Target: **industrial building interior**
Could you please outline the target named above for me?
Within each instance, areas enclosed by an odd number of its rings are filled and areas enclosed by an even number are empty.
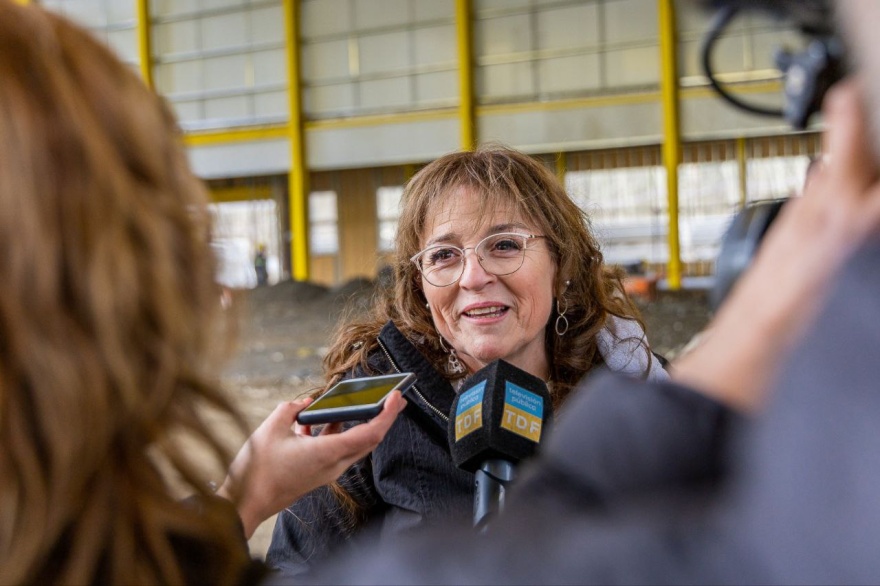
[[[711,17],[696,0],[39,0],[30,0],[74,19],[105,41],[168,101],[177,114],[193,168],[211,187],[217,223],[214,244],[221,262],[218,280],[232,288],[254,287],[253,255],[259,246],[266,247],[270,283],[289,278],[333,286],[357,277],[375,278],[391,252],[403,184],[420,166],[445,153],[485,143],[505,144],[540,158],[557,173],[579,205],[588,212],[608,262],[641,268],[657,275],[662,285],[674,289],[711,280],[721,237],[733,214],[749,202],[788,196],[801,188],[809,160],[820,148],[816,131],[794,132],[784,119],[750,116],[717,99],[700,65],[700,47]],[[713,57],[718,80],[733,92],[754,102],[779,107],[783,83],[774,58],[778,49],[804,42],[790,26],[751,12],[734,22],[720,39]]]

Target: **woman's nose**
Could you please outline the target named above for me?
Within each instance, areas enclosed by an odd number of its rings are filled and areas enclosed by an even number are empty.
[[[495,276],[484,269],[480,263],[478,254],[472,250],[466,250],[465,254],[463,271],[459,281],[459,286],[466,289],[478,289],[495,279]],[[468,255],[469,252],[473,254]]]

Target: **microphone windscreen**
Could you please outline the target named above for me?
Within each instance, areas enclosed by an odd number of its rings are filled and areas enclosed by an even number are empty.
[[[452,407],[449,420],[449,437],[451,453],[456,466],[474,472],[485,460],[500,459],[516,463],[533,455],[552,418],[552,407],[549,392],[544,381],[500,359],[478,371],[465,381]]]

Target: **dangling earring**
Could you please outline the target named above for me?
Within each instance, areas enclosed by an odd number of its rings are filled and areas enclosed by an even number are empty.
[[[568,301],[563,297],[562,300],[557,300],[557,307],[559,312],[555,324],[555,331],[557,335],[561,337],[565,335],[569,328],[569,323],[565,315],[568,309]],[[559,307],[563,300],[565,304],[563,309],[559,310]]]
[[[443,337],[441,335],[439,338],[441,348],[449,354],[447,364],[447,370],[449,374],[461,374],[466,372],[465,368],[458,359],[456,351],[452,348],[446,348]]]

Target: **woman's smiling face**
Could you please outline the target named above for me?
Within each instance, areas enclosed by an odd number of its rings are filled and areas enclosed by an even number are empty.
[[[422,277],[422,288],[430,307],[433,321],[440,334],[452,346],[472,373],[499,357],[536,376],[546,378],[550,372],[544,340],[545,331],[553,306],[556,261],[543,238],[528,239],[522,266],[516,272],[503,276],[496,276],[483,269],[472,249],[487,236],[501,232],[540,235],[535,225],[504,207],[487,212],[480,206],[480,194],[466,188],[458,188],[433,211],[421,239],[422,249],[438,244],[449,244],[467,250],[464,270],[459,280],[450,286],[436,287]]]

